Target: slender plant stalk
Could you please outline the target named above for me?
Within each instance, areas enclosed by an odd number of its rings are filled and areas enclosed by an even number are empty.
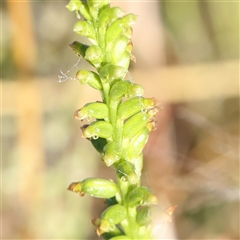
[[[79,57],[84,59],[95,68],[95,71],[81,70],[77,72],[76,77],[82,84],[86,84],[101,92],[102,102],[94,102],[88,103],[74,113],[75,118],[81,120],[87,120],[88,124],[82,126],[83,137],[89,140],[101,156],[107,167],[115,168],[117,183],[110,180],[95,178],[88,178],[78,182],[71,183],[68,189],[81,195],[88,194],[94,197],[106,199],[107,207],[100,217],[96,218],[92,221],[96,228],[97,234],[105,239],[152,239],[151,206],[157,204],[157,199],[147,187],[142,186],[140,181],[143,162],[143,149],[154,126],[154,117],[158,111],[155,98],[143,98],[144,90],[142,86],[126,79],[130,61],[136,59],[132,54],[133,45],[131,41],[132,33],[132,25],[137,19],[136,14],[126,14],[120,7],[110,7],[110,0],[89,0],[85,1],[71,0],[67,6],[68,10],[76,12],[78,18],[82,18],[74,25],[74,31],[81,36],[87,37],[91,44],[87,45],[76,41],[69,45]]]

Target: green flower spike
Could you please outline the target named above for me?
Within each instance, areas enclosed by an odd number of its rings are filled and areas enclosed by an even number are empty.
[[[126,81],[128,74],[131,78],[128,68],[131,60],[137,62],[132,53],[133,45],[131,40],[133,31],[132,26],[138,18],[135,14],[126,14],[120,7],[110,7],[110,0],[71,0],[67,6],[68,10],[76,12],[77,16],[82,15],[74,26],[74,30],[78,35],[86,37],[89,41],[89,45],[75,41],[69,45],[77,56],[89,63],[95,70],[79,70],[75,77],[81,84],[86,84],[99,91],[102,98],[102,101],[87,103],[73,114],[75,119],[90,122],[81,127],[83,137],[89,140],[97,151],[106,166],[111,167],[116,173],[116,182],[107,179],[89,178],[82,181],[72,183],[68,189],[81,195],[88,194],[94,197],[106,199],[106,209],[101,215],[92,221],[98,235],[105,239],[120,240],[153,239],[152,235],[151,206],[157,204],[157,199],[149,189],[141,185],[141,175],[143,164],[143,149],[148,139],[149,134],[154,128],[155,124],[154,118],[158,111],[156,99],[152,98],[144,98],[144,88],[130,79]]]

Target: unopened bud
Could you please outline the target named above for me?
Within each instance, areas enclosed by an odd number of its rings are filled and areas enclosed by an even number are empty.
[[[111,124],[110,122],[102,121],[98,121],[91,123],[88,127],[83,130],[83,136],[90,139],[92,138],[97,139],[98,137],[105,138],[111,138],[113,133],[113,129]]]
[[[117,194],[118,190],[118,189],[117,185],[113,182],[108,180],[95,178],[88,178],[80,182],[75,182],[69,185],[68,190],[79,193],[81,196],[85,194],[85,193],[90,195],[94,197],[101,198],[109,198],[113,197]]]

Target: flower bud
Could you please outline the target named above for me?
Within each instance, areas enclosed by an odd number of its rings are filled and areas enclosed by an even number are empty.
[[[118,118],[124,120],[132,116],[140,111],[144,111],[155,106],[155,101],[152,100],[154,99],[148,98],[138,97],[134,97],[132,98],[127,100],[119,105],[118,112]]]
[[[83,57],[83,58],[85,57],[85,53],[86,51],[89,47],[89,46],[76,41],[75,41],[69,45],[78,57]]]
[[[110,82],[114,80],[115,79],[123,79],[126,74],[126,70],[122,67],[110,64],[106,64],[105,66],[100,69],[99,75],[102,81],[106,82]]]
[[[120,61],[121,60],[123,55],[125,52],[129,42],[129,40],[126,36],[122,35],[117,39],[117,41],[115,43],[111,52],[112,57],[111,60],[112,58],[112,63],[116,64],[117,66],[118,61]]]
[[[127,217],[127,212],[126,208],[122,205],[118,204],[111,206],[106,209],[101,215],[101,219],[105,219],[114,224],[118,224],[122,221]]]
[[[92,65],[93,65],[97,68],[101,65],[103,58],[104,55],[102,51],[98,46],[93,45],[89,47],[86,51],[85,55],[85,59],[92,63]]]
[[[81,84],[87,84],[95,89],[100,90],[102,90],[102,85],[99,77],[97,73],[90,71],[85,70],[81,70],[77,72],[76,76],[77,80],[79,80]]]
[[[105,36],[107,27],[113,22],[124,15],[124,11],[121,8],[117,7],[113,7],[111,8],[107,8],[101,11],[101,12],[99,15],[98,29],[99,35],[99,41],[100,45],[104,50],[105,48]]]
[[[86,138],[92,139],[90,138],[96,139],[100,137],[103,138],[111,138],[113,133],[113,129],[111,123],[104,121],[96,121],[92,123],[87,127],[83,129],[83,136]]]
[[[80,36],[84,36],[88,38],[92,43],[96,45],[97,43],[96,39],[95,30],[93,26],[90,22],[84,21],[78,21],[74,26],[73,30],[79,34]]]
[[[157,198],[151,193],[150,189],[149,189],[145,187],[140,187],[133,189],[127,196],[127,201],[129,205],[129,206],[133,207],[140,206],[145,206],[155,204],[157,204]]]
[[[91,21],[92,19],[90,15],[89,9],[86,3],[79,0],[70,0],[69,4],[66,6],[69,11],[80,11],[81,15],[87,20]]]
[[[99,34],[105,34],[105,31],[108,25],[109,25],[113,22],[119,18],[123,17],[124,13],[124,12],[121,8],[117,7],[113,7],[111,8],[107,8],[101,11],[101,13],[99,15],[98,27],[99,29]]]
[[[131,162],[124,160],[123,160],[118,163],[117,163],[115,167],[118,178],[122,180],[123,181],[127,181],[131,184],[135,184],[137,183],[139,179],[136,173],[135,172],[135,167]]]
[[[128,119],[124,125],[123,130],[123,138],[127,138],[130,139],[134,137],[139,131],[145,127],[149,120],[149,116],[148,114],[143,112],[140,112],[136,114],[135,115]]]
[[[80,9],[81,1],[79,0],[70,0],[68,4],[67,3],[66,8],[70,11],[75,11]]]
[[[108,116],[108,107],[105,103],[99,102],[95,102],[91,103],[88,103],[84,105],[84,107],[74,112],[74,118],[78,120],[89,119],[89,120],[93,118],[100,119],[106,119]]]
[[[135,23],[138,17],[137,15],[131,13],[129,14],[128,14],[125,16],[121,18],[121,20],[124,25],[124,26],[129,27]]]
[[[140,84],[136,84],[131,82],[129,82],[128,88],[128,92],[126,96],[126,97],[131,98],[129,97],[142,96],[144,95],[144,89]]]
[[[150,207],[144,207],[142,208],[137,212],[136,221],[138,224],[138,225],[143,226],[151,223],[152,219],[151,211]]]
[[[94,197],[101,198],[109,198],[113,197],[117,194],[118,190],[118,189],[117,185],[113,182],[108,180],[95,178],[88,178],[80,182],[75,182],[69,185],[68,190],[79,193],[82,197],[85,193]]]
[[[106,47],[106,51],[109,52],[111,52],[112,48],[114,45],[117,39],[122,35],[125,30],[125,27],[123,26],[121,18],[120,18],[110,24],[111,25],[107,28],[105,36],[105,43],[107,43]]]

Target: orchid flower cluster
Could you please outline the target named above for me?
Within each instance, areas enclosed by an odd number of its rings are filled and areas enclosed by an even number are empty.
[[[71,0],[67,6],[68,10],[76,12],[77,16],[83,16],[74,26],[74,32],[89,39],[90,46],[76,41],[69,45],[79,57],[85,59],[96,71],[83,70],[77,71],[76,78],[82,84],[87,84],[101,93],[102,102],[94,102],[88,103],[74,113],[75,120],[85,120],[89,123],[82,126],[82,135],[91,142],[100,155],[107,167],[113,167],[116,172],[116,182],[107,179],[93,178],[88,178],[81,181],[71,183],[68,189],[81,195],[89,194],[94,197],[106,199],[107,207],[100,217],[94,218],[92,221],[96,228],[97,234],[105,239],[115,240],[120,239],[152,239],[151,206],[157,204],[157,199],[148,187],[141,186],[141,175],[143,164],[143,149],[148,139],[149,134],[154,128],[154,118],[158,111],[156,99],[152,98],[143,98],[144,90],[142,86],[127,79],[130,61],[135,59],[132,53],[133,45],[131,41],[132,33],[132,26],[137,19],[136,14],[126,14],[120,7],[110,7],[110,0],[89,0],[85,1],[77,0]]]

